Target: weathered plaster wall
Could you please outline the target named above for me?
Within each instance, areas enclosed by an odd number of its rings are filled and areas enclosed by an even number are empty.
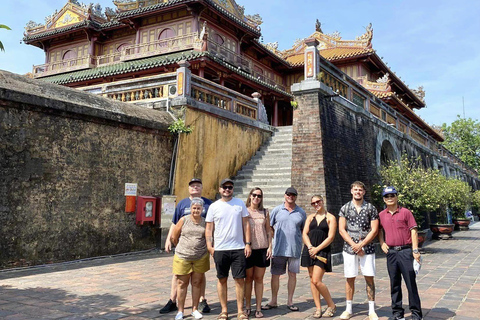
[[[28,79],[1,71],[0,76],[0,166],[2,178],[0,182],[0,267],[25,264],[34,264],[119,253],[155,247],[159,230],[146,226],[135,226],[135,214],[125,212],[124,182],[138,182],[140,195],[160,195],[168,192],[168,181],[174,140],[166,129],[171,120],[166,113],[115,102],[71,89]]]
[[[261,145],[271,136],[271,132],[217,116],[211,113],[189,107],[185,111],[186,124],[194,127],[193,133],[187,135],[183,134],[180,136],[175,177],[175,194],[179,200],[188,196],[188,183],[192,177],[201,178],[203,183],[203,196],[214,200],[221,179],[234,176],[244,163],[250,159]]]

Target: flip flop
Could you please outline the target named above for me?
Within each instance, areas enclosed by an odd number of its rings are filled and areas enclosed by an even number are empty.
[[[274,305],[266,304],[266,305],[261,307],[262,310],[269,310],[273,309],[278,308],[278,305]]]
[[[224,312],[221,313],[217,316],[217,320],[227,320],[228,318],[228,313]]]
[[[299,311],[299,308],[297,306],[293,305],[287,305],[287,308],[291,311]]]

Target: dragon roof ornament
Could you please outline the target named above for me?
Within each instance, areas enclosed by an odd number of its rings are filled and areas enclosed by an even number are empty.
[[[61,10],[56,10],[50,15],[46,17],[44,24],[33,22],[35,21],[29,21],[25,27],[25,35],[40,33],[51,29],[55,29],[74,24],[87,20],[95,21],[99,23],[103,23],[107,21],[107,17],[102,12],[102,8],[100,4],[96,4],[90,3],[89,5],[81,3],[77,0],[69,0]],[[111,8],[106,8],[105,10],[110,13]]]
[[[372,23],[368,23],[370,24],[365,28],[366,30],[366,31],[363,35],[356,37],[355,41],[356,40],[360,41],[365,40],[367,41],[367,47],[371,48],[371,43],[373,36],[373,30]]]
[[[416,89],[411,89],[412,92],[424,103],[425,103],[425,94],[424,87],[422,86],[420,86]]]

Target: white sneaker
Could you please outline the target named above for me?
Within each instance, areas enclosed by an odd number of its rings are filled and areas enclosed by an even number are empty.
[[[369,320],[377,320],[379,319],[376,313],[377,312],[371,312],[373,313],[369,313]]]
[[[340,315],[340,319],[345,320],[347,320],[351,318],[352,316],[352,314],[350,312],[346,311],[345,311]]]
[[[198,319],[202,319],[203,317],[203,315],[197,310],[193,311],[191,314],[194,318],[198,320]]]
[[[183,313],[179,311],[175,317],[175,320],[183,320]]]

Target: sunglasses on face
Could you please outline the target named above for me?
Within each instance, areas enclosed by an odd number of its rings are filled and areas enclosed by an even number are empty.
[[[222,189],[227,190],[233,190],[233,186],[222,186]]]
[[[289,197],[295,197],[298,195],[291,193],[287,193],[285,194]]]
[[[316,206],[321,204],[322,202],[323,204],[323,200],[318,200],[314,202],[311,202],[311,205],[315,207]]]
[[[251,196],[254,198],[259,198],[260,200],[263,196],[260,194],[253,194],[252,192]]]
[[[396,197],[396,194],[388,194],[383,197],[385,198],[392,198]]]

